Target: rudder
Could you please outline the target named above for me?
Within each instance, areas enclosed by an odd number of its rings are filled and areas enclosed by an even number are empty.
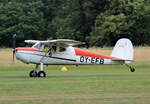
[[[132,42],[128,39],[126,38],[121,38],[123,39],[119,39],[116,44],[113,50],[111,55],[112,57],[116,57],[127,61],[132,61],[133,60],[133,56],[134,54]]]

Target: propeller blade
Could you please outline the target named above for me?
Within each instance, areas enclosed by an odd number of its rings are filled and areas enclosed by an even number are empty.
[[[15,53],[13,51],[13,63],[15,59]]]
[[[15,44],[16,46],[16,34],[14,34],[13,37],[13,48],[14,50],[16,48]]]
[[[16,34],[14,34],[12,38],[13,40],[13,63],[15,58],[15,54],[16,42]]]

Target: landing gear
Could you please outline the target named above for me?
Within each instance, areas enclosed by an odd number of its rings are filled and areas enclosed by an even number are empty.
[[[30,72],[29,75],[31,77],[37,77],[37,72],[36,71],[38,67],[38,65],[37,63],[35,69]]]
[[[46,77],[46,73],[43,71],[39,71],[38,73],[38,77]]]
[[[31,77],[42,77],[40,78],[46,77],[46,74],[43,70],[43,63],[40,64],[41,67],[39,72],[37,74],[37,70],[39,65],[37,63],[35,69],[30,72],[29,75]]]
[[[130,70],[131,72],[135,72],[135,68],[130,66]]]
[[[135,72],[135,68],[131,66],[128,65],[128,64],[124,64],[128,67],[129,67],[131,72]]]
[[[37,72],[33,70],[29,73],[30,78],[31,77],[37,77]]]

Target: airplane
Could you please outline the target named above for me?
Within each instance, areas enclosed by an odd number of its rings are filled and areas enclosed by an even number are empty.
[[[48,40],[44,41],[36,40],[25,40],[25,42],[29,44],[33,44],[33,46],[31,47],[20,47],[16,48],[15,45],[15,39],[16,35],[14,35],[13,38],[13,61],[16,54],[16,58],[24,63],[29,64],[33,64],[37,65],[35,67],[29,74],[30,77],[46,77],[46,73],[44,72],[43,65],[127,65],[130,69],[131,73],[135,71],[135,68],[131,66],[128,65],[130,63],[133,61],[133,46],[130,40],[126,38],[119,39],[116,44],[110,56],[96,53],[95,52],[91,52],[87,50],[84,50],[73,46],[75,46],[83,44],[85,44],[84,42],[74,41],[76,40],[64,39]],[[40,64],[40,70],[38,73],[37,70]]]

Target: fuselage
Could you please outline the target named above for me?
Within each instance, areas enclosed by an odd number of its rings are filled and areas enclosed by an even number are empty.
[[[25,40],[26,43],[30,43],[34,45],[31,47],[25,47],[15,48],[15,42],[14,40],[13,53],[13,60],[16,53],[16,58],[21,61],[27,64],[36,64],[35,68],[31,71],[30,70],[29,76],[32,77],[46,77],[46,74],[43,67],[45,65],[110,65],[114,64],[117,65],[124,64],[129,67],[131,72],[134,72],[135,70],[134,68],[128,65],[133,59],[133,46],[130,40],[128,39],[122,39],[118,40],[110,56],[100,54],[86,50],[85,50],[78,48],[73,47],[73,46],[77,46],[81,44],[85,44],[84,42],[74,41],[76,40],[62,39],[57,39],[53,40],[48,40],[44,41],[34,40]],[[40,71],[37,71],[39,66],[40,64]]]
[[[71,46],[67,47],[66,47],[65,51],[59,52],[61,51],[57,51],[53,53],[51,53],[44,51],[39,50],[32,47],[28,47],[16,48],[16,58],[21,61],[28,64],[38,64],[43,63],[45,65],[88,65],[86,64],[92,65],[90,64],[94,65],[115,64],[122,64],[125,62],[123,61],[115,61],[116,59],[121,60],[121,59],[114,57],[104,55],[100,54],[99,54],[85,50],[79,49],[80,48],[75,48]]]

